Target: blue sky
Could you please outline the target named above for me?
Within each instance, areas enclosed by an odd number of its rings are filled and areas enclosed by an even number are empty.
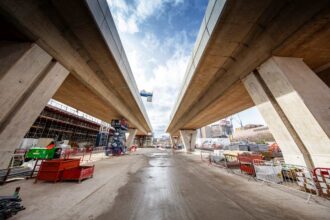
[[[149,103],[143,99],[149,118],[156,136],[163,134],[168,123],[171,112],[182,84],[182,81],[192,49],[193,48],[208,1],[206,0],[107,0],[114,19],[124,48],[139,90],[143,89],[154,93],[153,102]],[[256,123],[264,123],[258,112],[254,108],[240,114],[240,116],[243,122],[252,120]]]

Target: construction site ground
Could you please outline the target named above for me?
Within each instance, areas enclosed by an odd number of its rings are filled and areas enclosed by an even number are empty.
[[[229,173],[225,170],[201,162],[198,155],[159,149],[138,149],[138,151],[124,156],[107,158],[100,156],[100,160],[93,162],[95,166],[94,178],[85,180],[80,184],[73,182],[50,183],[41,181],[35,184],[33,179],[13,182],[0,187],[0,195],[10,195],[18,185],[22,188],[20,194],[26,210],[18,213],[13,219],[101,219],[148,219],[152,220],[161,219],[221,219],[232,220],[257,219],[329,219],[330,207],[330,202],[322,199],[315,200],[314,197],[307,202],[307,195],[296,192],[292,190],[261,183],[249,178]]]

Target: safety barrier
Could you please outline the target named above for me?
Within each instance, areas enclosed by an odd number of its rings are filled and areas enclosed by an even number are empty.
[[[232,170],[239,170],[243,173],[245,173],[252,176],[255,176],[255,173],[253,165],[253,160],[256,159],[262,159],[262,156],[258,154],[239,154],[223,153],[225,152],[219,150],[209,151],[201,150],[201,160],[204,161],[208,161],[209,164],[221,167]]]
[[[290,164],[286,164],[281,161],[268,161],[262,160],[261,155],[253,154],[238,155],[230,154],[221,154],[210,151],[201,150],[200,154],[202,162],[208,162],[208,164],[219,167],[224,168],[228,171],[232,171],[232,173],[238,173],[235,171],[240,170],[244,173],[249,175],[260,181],[277,184],[301,191],[305,192],[308,196],[308,201],[312,195],[318,195],[330,199],[330,168],[315,168],[313,171],[303,166]]]
[[[282,170],[282,166],[279,164],[275,164],[272,162],[262,160],[258,159],[254,159],[253,161],[254,171],[255,169],[256,178],[263,181],[278,183],[282,183],[283,182],[282,173],[281,175]]]
[[[208,162],[209,166],[210,165],[212,164],[211,160],[212,162],[212,153],[214,152],[210,151],[200,150],[200,155],[201,161],[206,162]]]
[[[249,175],[254,176],[256,175],[255,170],[253,163],[253,160],[260,160],[262,159],[262,155],[258,154],[242,154],[244,155],[238,154],[239,167],[241,171]]]
[[[304,191],[308,193],[315,194],[319,195],[315,181],[315,179],[312,171],[303,166],[291,165],[283,164],[283,171],[284,181],[285,180],[284,184],[288,185],[288,183],[296,183],[301,191]],[[289,176],[290,174],[291,176],[290,178],[286,177]],[[284,176],[284,175],[288,175],[286,176]]]
[[[228,154],[224,154],[224,159],[225,157],[224,163],[225,161],[225,166],[227,169],[236,170],[236,169],[239,170],[240,168],[240,163],[237,155]]]
[[[330,168],[315,168],[314,171],[314,173],[317,185],[318,190],[320,195],[327,198],[330,198]]]
[[[80,149],[76,148],[70,149],[65,149],[62,155],[62,156],[64,159],[75,158],[80,158],[81,162],[87,162],[91,161],[92,155],[92,154],[104,152],[105,151],[104,147],[97,147],[95,148],[86,148]]]
[[[212,165],[228,169],[229,170],[241,170],[239,169],[245,166],[245,165],[240,163],[238,156],[238,155],[226,153],[222,152],[224,151],[216,150],[201,150],[200,152],[201,160],[205,162],[206,161],[210,164],[208,165]],[[252,166],[252,161],[251,164]]]
[[[255,160],[253,161],[256,174],[256,179],[267,182],[280,184],[286,186],[303,191],[309,193],[314,194],[318,194],[318,192],[314,178],[313,171],[309,170],[305,167],[296,165],[280,163],[281,162],[275,162],[260,160]]]

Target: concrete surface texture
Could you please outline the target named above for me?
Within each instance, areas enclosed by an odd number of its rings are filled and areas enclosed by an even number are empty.
[[[245,87],[249,93],[257,107],[260,113],[267,124],[269,128],[277,143],[281,146],[281,150],[283,153],[284,160],[289,164],[295,164],[303,166],[306,166],[306,161],[309,161],[309,167],[313,167],[309,157],[306,155],[304,156],[299,148],[298,144],[299,144],[292,134],[293,130],[288,122],[288,121],[276,102],[276,100],[268,93],[266,88],[261,83],[258,79],[255,73],[252,73],[243,80]]]
[[[25,181],[14,182],[0,187],[0,194],[3,195],[11,194],[17,186],[21,186],[21,196],[26,210],[17,214],[13,219],[23,219],[27,220],[44,219],[93,219],[109,209],[112,205],[114,200],[118,193],[118,190],[127,183],[130,173],[134,173],[142,167],[146,166],[147,162],[143,155],[136,154],[129,156],[108,158],[95,162],[95,173],[93,178],[83,181],[80,185],[76,182],[49,183],[40,181],[35,184],[33,179]],[[99,156],[101,159],[105,157]],[[93,160],[97,158],[93,157]]]
[[[73,182],[51,183],[39,182],[33,185],[33,180],[14,182],[0,187],[1,194],[11,193],[16,186],[21,186],[21,196],[27,209],[19,213],[13,219],[141,219],[145,220],[166,219],[284,219],[329,219],[330,205],[327,201],[316,203],[312,200],[306,204],[306,198],[239,176],[230,174],[219,168],[209,166],[201,162],[198,155],[181,153],[163,150],[151,149],[140,149],[128,156],[116,157],[96,162],[96,172],[93,178],[78,184]]]
[[[3,72],[1,72],[0,91],[1,95],[0,100],[1,117],[0,130],[0,168],[7,168],[13,152],[20,144],[24,136],[49,100],[54,94],[68,75],[69,71],[56,61],[51,60],[51,57],[42,49],[37,44],[17,44],[7,45],[0,49],[0,53],[5,56],[0,59],[9,67]],[[10,49],[11,53],[7,53]]]
[[[188,65],[180,94],[171,116],[171,121],[166,131],[176,136],[180,129],[196,129],[255,105],[240,80],[249,74],[271,56],[294,57],[303,58],[305,63],[317,74],[326,73],[329,68],[330,52],[330,41],[328,40],[330,31],[329,12],[330,6],[327,0],[313,1],[306,0],[282,1],[275,0],[255,1],[215,0],[209,2],[204,19],[202,23],[192,56]],[[329,77],[322,78],[329,85]]]
[[[272,57],[260,66],[258,70],[262,79],[263,79],[269,90],[283,112],[301,140],[303,146],[300,148],[302,152],[307,151],[316,167],[330,167],[330,88],[306,65],[302,59],[286,57]]]
[[[131,147],[134,142],[134,139],[136,135],[137,131],[137,129],[128,129],[128,134],[126,142],[126,145],[128,148]]]
[[[5,0],[0,2],[1,11],[11,28],[18,30],[24,40],[34,42],[62,65],[71,73],[54,95],[55,99],[105,121],[109,122],[114,118],[125,118],[130,122],[130,127],[137,128],[141,133],[145,134],[151,131],[151,127],[123,48],[116,29],[106,0],[80,1],[67,1],[63,0],[49,1],[38,0],[34,1]]]
[[[282,150],[286,163],[299,164],[312,169],[316,167],[330,167],[330,141],[329,136],[330,110],[330,88],[300,59],[296,58],[272,57],[261,65],[258,70],[246,77],[243,81],[245,86],[266,122],[275,138]]]
[[[196,139],[197,135],[197,131],[195,130],[180,130],[180,137],[183,144],[185,150],[188,151],[194,151],[195,147]]]

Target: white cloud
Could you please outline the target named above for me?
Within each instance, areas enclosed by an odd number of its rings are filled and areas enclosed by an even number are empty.
[[[118,30],[123,33],[128,33],[133,34],[139,32],[140,30],[139,26],[147,19],[155,15],[159,16],[162,12],[163,8],[166,3],[171,4],[175,6],[183,2],[183,0],[135,0],[134,5],[128,5],[125,0],[107,0],[109,6],[113,16],[116,22]]]
[[[175,31],[172,35],[168,36],[160,35],[156,29],[148,29],[141,33],[140,26],[143,22],[148,23],[147,19],[153,16],[159,16],[164,8],[165,4],[179,5],[184,0],[135,0],[134,4],[129,5],[113,2],[116,0],[109,0],[109,4],[114,18],[129,62],[139,90],[143,90],[153,92],[153,103],[148,103],[143,97],[143,101],[154,132],[156,136],[163,135],[168,124],[171,112],[176,100],[181,87],[187,64],[190,57],[192,47],[194,42],[188,41],[187,33],[183,30]]]
[[[167,60],[165,64],[159,65],[153,69],[153,78],[147,79],[138,79],[138,83],[139,87],[147,88],[154,92],[153,102],[151,106],[146,105],[147,111],[151,121],[153,127],[156,133],[160,134],[164,133],[166,127],[169,122],[171,112],[176,100],[179,90],[180,92],[183,77],[185,72],[189,56],[182,54],[175,54]]]
[[[139,30],[136,19],[137,18],[133,17],[133,16],[127,19],[120,13],[118,13],[116,17],[117,19],[117,23],[118,29],[120,32],[124,32],[128,33],[133,34],[139,31]]]
[[[143,101],[145,106],[150,120],[155,133],[158,136],[164,133],[168,123],[172,109],[176,101],[179,90],[180,91],[188,60],[191,52],[188,46],[190,44],[185,36],[185,32],[179,32],[176,34],[161,41],[157,39],[157,43],[152,43],[157,46],[150,47],[150,43],[154,41],[153,38],[158,38],[153,33],[149,33],[144,36],[142,40],[129,37],[126,36],[123,41],[128,42],[125,46],[126,53],[139,90],[145,89],[147,91],[153,92],[153,103],[148,103],[144,98]],[[160,50],[166,50],[162,47],[167,47],[166,52],[159,57],[154,55]],[[149,44],[143,44],[143,41],[149,42]]]
[[[147,49],[155,50],[159,47],[160,43],[158,38],[152,33],[148,33],[150,32],[146,33],[144,39],[142,41],[142,45]]]
[[[117,8],[121,10],[122,11],[127,12],[129,11],[129,7],[128,6],[124,0],[107,0],[108,4],[110,7],[111,8]]]
[[[165,2],[164,0],[151,0],[153,1],[147,0],[137,0],[136,3],[136,15],[142,20],[143,20],[154,14],[155,12],[160,10]]]

